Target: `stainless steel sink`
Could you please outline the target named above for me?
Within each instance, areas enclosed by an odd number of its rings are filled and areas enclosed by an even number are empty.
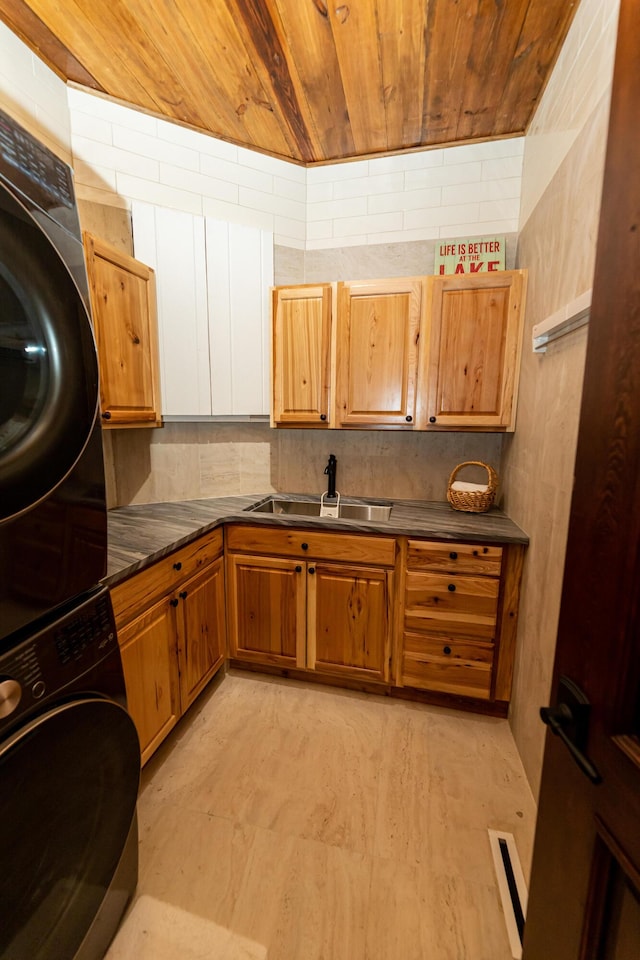
[[[269,498],[253,507],[248,508],[249,512],[256,512],[285,515],[320,517],[321,503],[317,500],[293,500],[285,499],[275,496]],[[376,503],[355,503],[341,502],[339,506],[339,518],[370,521],[388,520],[392,509],[391,505]]]

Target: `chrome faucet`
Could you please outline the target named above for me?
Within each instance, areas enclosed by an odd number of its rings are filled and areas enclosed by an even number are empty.
[[[326,495],[327,498],[336,498],[336,477],[337,461],[335,455],[330,454],[329,459],[324,471],[324,474],[328,476],[328,489]]]

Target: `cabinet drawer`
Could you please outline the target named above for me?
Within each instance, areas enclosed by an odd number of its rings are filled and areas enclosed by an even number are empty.
[[[486,699],[490,697],[493,656],[492,644],[470,642],[448,637],[435,637],[409,632],[404,635],[403,650],[402,681],[404,685],[435,691],[453,693]]]
[[[223,532],[221,527],[196,539],[112,588],[111,595],[117,628],[120,628],[140,612],[146,610],[152,602],[169,593],[189,577],[219,556],[223,550]]]
[[[380,537],[360,536],[338,533],[330,533],[284,528],[229,526],[225,532],[227,549],[233,551],[278,555],[300,559],[346,560],[358,563],[377,564],[385,566],[393,566],[395,562],[396,540]]]
[[[440,572],[448,571],[467,574],[495,576],[500,576],[503,548],[494,546],[448,543],[414,540],[408,540],[407,569]]]
[[[406,577],[405,588],[405,627],[409,630],[448,635],[491,641],[495,639],[499,588],[499,580],[485,577],[466,577],[416,573],[409,572]]]

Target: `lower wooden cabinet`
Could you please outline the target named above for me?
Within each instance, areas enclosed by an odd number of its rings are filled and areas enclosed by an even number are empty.
[[[325,678],[328,683],[338,683],[504,715],[510,699],[524,546],[517,544],[493,545],[449,542],[261,525],[231,524],[220,529],[198,538],[115,587],[112,596],[125,675],[129,708],[139,734],[144,764],[224,662],[228,654],[233,663]]]
[[[229,635],[229,650],[232,658],[253,662],[292,668],[305,666],[306,609],[306,574],[301,563],[283,558],[231,554],[227,556]]]
[[[224,585],[224,559],[222,555],[200,574],[183,584],[179,590],[175,610],[177,620],[178,654],[178,663],[180,682],[180,703],[182,713],[187,709],[224,662],[226,650],[225,596]],[[170,602],[176,601],[174,596]]]
[[[225,662],[226,636],[223,543],[222,531],[218,530],[195,541],[116,586],[111,592],[126,684],[128,707],[137,729],[140,741],[142,764],[147,760],[201,691]]]
[[[386,538],[358,537],[285,530],[279,531],[234,527],[227,534],[227,586],[230,655],[233,660],[290,668],[306,669],[332,676],[389,682],[392,639],[395,542]],[[299,555],[291,558],[258,555],[252,551],[261,546]],[[369,546],[372,555],[388,557],[389,567],[365,563]],[[346,555],[347,559],[334,562],[321,559],[322,555]]]
[[[384,568],[319,562],[307,566],[307,667],[321,673],[385,682],[389,680],[393,598],[393,571]]]
[[[507,704],[510,698],[520,580],[524,547],[519,545],[495,546],[408,540],[404,573],[404,606],[398,670],[398,685],[436,693],[442,693]]]
[[[117,632],[126,684],[128,709],[134,721],[140,742],[142,762],[144,763],[177,722],[181,714],[175,619],[174,612],[165,599]]]

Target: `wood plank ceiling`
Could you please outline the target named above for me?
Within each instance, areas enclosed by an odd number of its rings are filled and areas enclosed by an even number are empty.
[[[580,0],[257,0],[0,0],[0,18],[62,77],[169,119],[184,123],[236,143],[304,163],[320,162],[522,134],[526,129]]]

